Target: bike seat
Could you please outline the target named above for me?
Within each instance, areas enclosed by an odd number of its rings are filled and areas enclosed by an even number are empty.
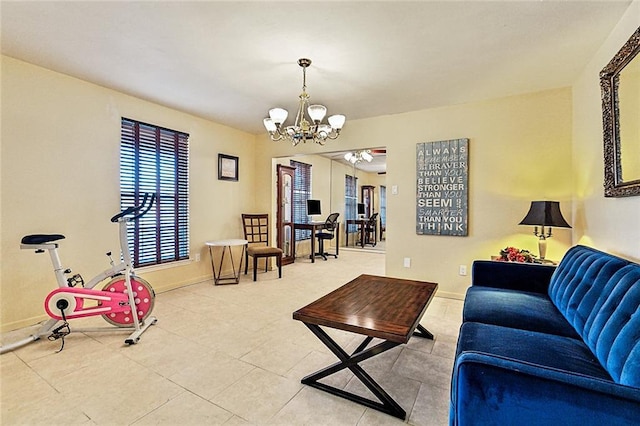
[[[32,234],[34,235],[29,235],[22,237],[21,244],[35,245],[48,243],[51,242],[63,239],[66,237],[60,234]]]

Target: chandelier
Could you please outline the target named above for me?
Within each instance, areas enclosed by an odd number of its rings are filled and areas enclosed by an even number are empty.
[[[363,161],[370,162],[373,160],[373,157],[370,150],[360,150],[362,151],[349,152],[344,155],[344,159],[354,165]]]
[[[309,105],[309,96],[306,92],[306,68],[310,66],[312,60],[304,58],[298,59],[298,65],[303,69],[303,79],[302,92],[299,97],[300,100],[297,114],[293,125],[283,126],[288,116],[288,111],[282,108],[274,108],[269,111],[269,117],[264,119],[264,124],[270,136],[271,140],[276,141],[284,139],[289,141],[295,146],[302,142],[312,141],[321,145],[324,145],[327,139],[337,139],[346,119],[344,115],[337,114],[328,117],[328,124],[321,123],[328,109],[322,105]],[[305,116],[305,110],[311,120],[309,122]]]

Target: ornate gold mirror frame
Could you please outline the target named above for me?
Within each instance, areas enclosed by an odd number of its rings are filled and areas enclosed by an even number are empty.
[[[600,73],[600,80],[602,99],[604,150],[604,191],[606,197],[620,197],[640,195],[640,179],[636,178],[640,175],[637,171],[628,170],[627,173],[635,178],[626,182],[623,178],[622,146],[620,126],[620,95],[619,91],[620,79],[620,74],[623,70],[640,52],[640,28],[638,28],[615,56],[603,69]],[[625,144],[640,144],[640,140],[625,140]],[[626,123],[636,127],[640,126],[636,116],[634,122]],[[639,152],[637,147],[633,146],[633,153]],[[630,93],[625,96],[635,96],[635,93]]]

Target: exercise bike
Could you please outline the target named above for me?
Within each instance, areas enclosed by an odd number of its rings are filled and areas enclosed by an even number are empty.
[[[4,353],[25,345],[46,336],[51,340],[62,339],[61,351],[64,347],[64,337],[71,332],[68,320],[101,315],[107,322],[121,330],[132,331],[124,343],[128,345],[137,343],[142,335],[149,327],[157,322],[157,318],[150,315],[154,306],[155,292],[147,281],[135,275],[127,240],[127,223],[135,221],[146,214],[154,203],[155,195],[146,194],[140,206],[129,207],[111,218],[111,222],[118,223],[122,261],[116,264],[111,256],[111,252],[106,253],[110,260],[111,267],[85,283],[80,274],[71,275],[71,269],[63,268],[58,253],[58,241],[66,238],[59,234],[42,234],[28,235],[22,238],[21,249],[33,250],[37,253],[48,251],[53,265],[58,287],[47,295],[44,302],[45,311],[51,318],[44,323],[35,334],[15,343],[0,347],[0,353]],[[80,332],[113,331],[115,327],[101,327],[103,328],[73,329]],[[95,288],[106,279],[110,279],[101,290]]]

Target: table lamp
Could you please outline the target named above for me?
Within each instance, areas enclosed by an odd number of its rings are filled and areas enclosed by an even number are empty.
[[[532,201],[529,211],[523,220],[518,224],[523,225],[531,225],[535,226],[533,234],[539,238],[538,244],[540,261],[544,262],[546,254],[546,239],[552,237],[552,227],[557,227],[572,228],[563,217],[559,206],[559,202],[555,201]],[[545,234],[545,226],[549,228]],[[538,232],[538,226],[542,228]]]

